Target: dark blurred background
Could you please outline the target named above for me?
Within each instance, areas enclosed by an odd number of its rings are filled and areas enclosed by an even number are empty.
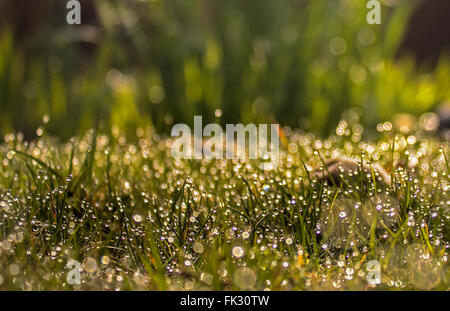
[[[168,132],[172,125],[179,122],[192,123],[194,115],[201,114],[206,122],[232,123],[243,122],[279,122],[284,125],[303,128],[324,135],[333,131],[343,112],[352,109],[361,113],[363,125],[372,126],[399,113],[415,116],[437,109],[449,101],[450,69],[449,53],[450,39],[450,0],[411,1],[393,0],[382,1],[382,25],[369,25],[366,21],[366,1],[360,0],[225,0],[110,0],[80,0],[82,9],[82,25],[66,24],[66,0],[0,0],[0,134],[19,130],[28,138],[32,138],[38,126],[48,122],[46,130],[65,139],[94,126],[106,131],[114,124],[133,134],[136,127],[150,125],[162,132]]]

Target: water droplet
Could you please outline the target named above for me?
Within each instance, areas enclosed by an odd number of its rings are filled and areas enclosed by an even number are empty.
[[[240,288],[246,290],[252,289],[253,288],[255,284],[257,279],[255,274],[251,269],[247,268],[237,269],[233,276],[233,280],[236,285]]]
[[[234,246],[236,247],[233,247],[232,251],[232,255],[237,258],[240,258],[244,256],[244,252],[243,248],[239,246]]]
[[[108,265],[110,261],[110,258],[109,257],[105,255],[106,256],[102,256],[101,259],[101,261],[103,265]]]
[[[143,216],[139,214],[136,214],[133,216],[133,220],[137,223],[139,223],[143,221]]]
[[[202,243],[198,242],[194,242],[193,247],[194,252],[199,254],[203,252],[204,251],[204,247]]]
[[[45,114],[42,119],[42,121],[45,125],[46,124],[50,121],[50,118],[48,114]]]
[[[10,272],[11,275],[14,276],[18,275],[19,273],[19,266],[15,264],[11,264],[9,268]]]
[[[91,257],[87,257],[84,262],[83,264],[83,268],[86,272],[90,273],[94,273],[97,269],[97,263],[95,259]]]

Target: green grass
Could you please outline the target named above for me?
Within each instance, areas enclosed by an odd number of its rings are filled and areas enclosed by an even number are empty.
[[[113,128],[111,138],[93,131],[64,143],[44,134],[35,141],[25,142],[20,135],[6,135],[0,151],[0,290],[65,290],[74,289],[121,290],[150,289],[154,290],[201,289],[227,290],[254,289],[262,290],[421,289],[450,290],[448,258],[450,213],[449,208],[448,141],[420,129],[406,134],[388,132],[374,133],[365,128],[368,139],[361,140],[361,127],[348,121],[343,136],[334,135],[322,140],[310,134],[285,128],[280,167],[268,173],[258,169],[258,161],[204,160],[174,160],[170,155],[170,139],[159,136],[150,129],[137,129],[135,137],[126,138],[118,128]],[[343,172],[344,183],[329,185],[316,178],[312,171],[327,158],[342,155],[380,164],[396,181],[390,185],[382,184],[374,170],[368,174]],[[82,263],[82,285],[69,285],[66,280],[68,270],[65,265],[71,258]],[[369,286],[366,280],[366,265],[369,260],[379,260],[382,270],[380,286]],[[347,217],[335,217],[335,211],[344,211]],[[391,221],[383,221],[392,207]],[[371,212],[370,225],[363,217]],[[356,214],[355,207],[364,212]]]
[[[27,138],[32,137],[44,114],[52,119],[48,132],[66,139],[98,125],[106,132],[114,124],[131,134],[136,127],[150,124],[160,132],[168,133],[173,125],[180,122],[192,125],[193,115],[203,115],[205,122],[213,122],[216,109],[223,111],[220,123],[265,123],[274,118],[281,124],[297,127],[325,136],[330,134],[344,111],[356,107],[362,111],[363,124],[372,127],[396,113],[409,113],[415,115],[434,110],[449,100],[450,57],[443,52],[434,70],[426,64],[417,65],[412,58],[402,54],[401,60],[395,57],[402,42],[412,12],[421,1],[410,0],[388,1],[382,5],[382,24],[367,25],[367,1],[355,0],[330,1],[326,0],[305,1],[241,0],[178,1],[174,0],[154,1],[131,0],[127,1],[95,0],[83,6],[87,11],[80,26],[66,25],[66,1],[54,1],[49,12],[30,11],[27,23],[23,24],[22,16],[0,31],[0,135],[13,131],[22,131]],[[27,25],[39,24],[39,28],[27,29]],[[94,21],[88,16],[98,16]]]

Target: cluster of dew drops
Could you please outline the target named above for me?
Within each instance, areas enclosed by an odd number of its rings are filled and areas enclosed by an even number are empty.
[[[273,171],[261,171],[258,160],[178,160],[171,157],[172,138],[156,134],[149,128],[139,128],[133,137],[126,136],[118,127],[112,127],[110,135],[100,135],[92,131],[62,144],[39,129],[38,139],[27,143],[19,133],[6,135],[0,153],[0,289],[92,289],[115,290],[140,289],[257,289],[262,290],[317,289],[368,289],[366,262],[371,259],[379,260],[386,271],[382,285],[387,287],[431,289],[443,283],[448,290],[449,206],[448,141],[424,129],[404,129],[396,133],[391,122],[379,124],[374,139],[363,140],[365,130],[357,120],[339,122],[335,134],[323,139],[297,129],[284,128],[279,165]],[[395,181],[391,187],[382,187],[374,180],[366,187],[337,188],[316,178],[313,173],[327,158],[361,158],[389,169]],[[359,220],[352,219],[352,210],[364,209],[366,202],[373,203],[377,211],[394,215],[393,204],[404,212],[392,227],[382,230],[375,245],[353,233]],[[332,206],[344,206],[333,221],[343,228],[338,239],[324,239],[332,218],[319,219]],[[68,274],[75,269],[80,275],[80,285],[69,281]],[[364,192],[365,203],[354,198],[355,193]],[[342,170],[342,177],[352,177],[356,172]]]

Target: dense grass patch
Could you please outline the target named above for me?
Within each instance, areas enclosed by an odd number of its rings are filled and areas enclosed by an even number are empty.
[[[226,290],[249,289],[287,290],[320,289],[368,289],[366,263],[371,260],[379,260],[382,269],[380,289],[449,289],[448,253],[450,212],[449,207],[448,142],[419,128],[409,133],[394,133],[387,122],[372,139],[361,138],[364,130],[360,124],[342,121],[336,134],[324,140],[296,130],[285,129],[280,164],[275,171],[260,171],[258,161],[204,160],[174,160],[170,154],[171,139],[158,136],[149,129],[137,129],[136,137],[126,138],[118,128],[113,128],[111,138],[91,131],[85,137],[75,137],[64,144],[40,131],[41,138],[25,143],[19,135],[7,135],[0,151],[0,289],[158,289],[205,289]],[[328,159],[346,156],[356,163],[356,169],[339,168],[339,180],[326,180],[318,174]],[[71,258],[82,263],[81,285],[69,285],[66,280],[68,270],[65,265]],[[378,167],[383,167],[392,182],[385,183]]]

